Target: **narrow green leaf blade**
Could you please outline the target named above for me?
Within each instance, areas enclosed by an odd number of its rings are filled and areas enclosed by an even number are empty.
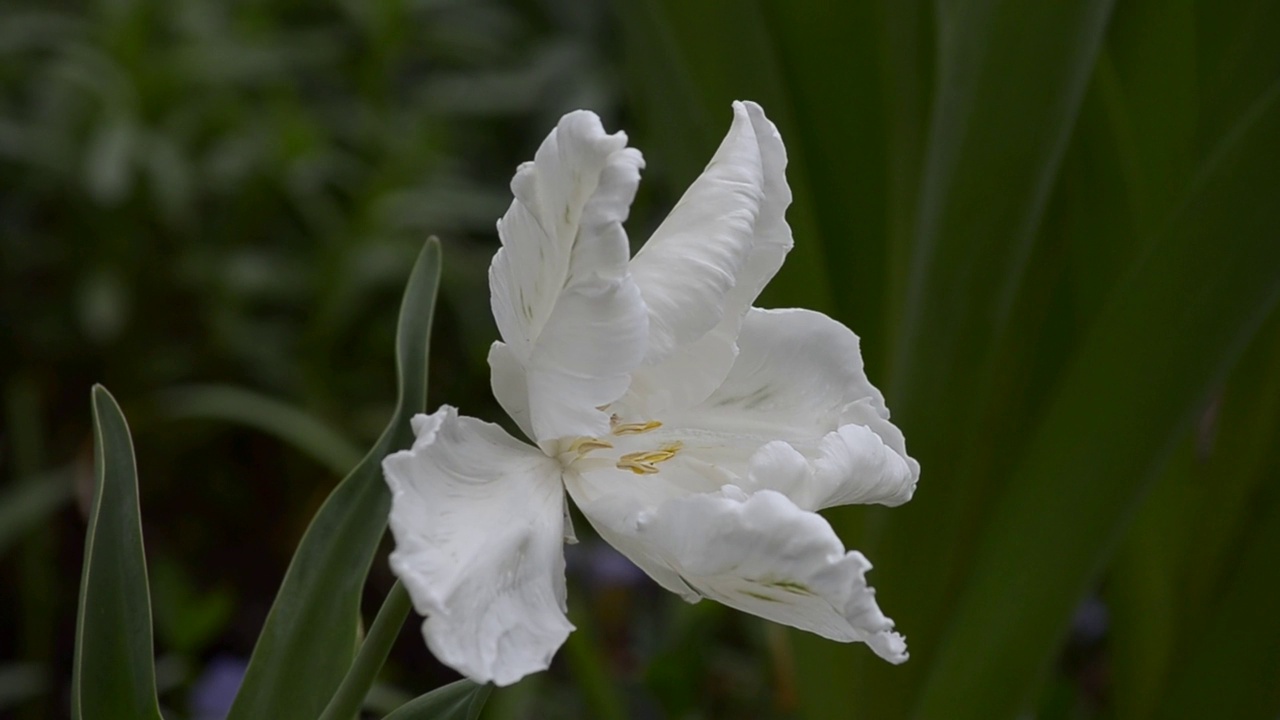
[[[1280,225],[1280,167],[1272,160],[1280,150],[1280,85],[1268,91],[1226,136],[1202,173],[1184,209],[1151,249],[1131,266],[1081,346],[1006,493],[994,507],[976,555],[974,568],[916,707],[916,717],[997,718],[1016,716],[1048,667],[1076,603],[1095,578],[1153,475],[1280,299],[1280,266],[1275,253],[1275,228]]]
[[[402,706],[384,718],[384,720],[477,720],[491,691],[491,685],[479,685],[466,679],[460,680],[427,693]]]
[[[390,499],[379,468],[382,458],[390,452],[408,446],[412,438],[410,417],[425,410],[428,343],[441,266],[439,241],[428,239],[411,273],[400,308],[396,348],[399,401],[384,434],[355,469],[333,491],[308,528],[291,563],[251,659],[243,684],[228,719],[314,720],[323,711],[353,661],[357,643],[361,590],[386,525]]]
[[[407,591],[398,580],[391,589],[361,645],[353,664],[319,720],[344,720],[357,716],[402,627],[412,607],[412,602]]]
[[[886,398],[923,470],[920,489],[909,505],[889,511],[868,510],[867,540],[859,545],[876,566],[872,579],[911,647],[911,661],[899,667],[873,662],[866,665],[865,701],[870,717],[903,718],[914,703],[952,609],[951,597],[966,573],[989,496],[1008,478],[1007,459],[1017,452],[1038,394],[1033,380],[1042,347],[1060,338],[1038,337],[1049,324],[1052,266],[1038,240],[1102,42],[1113,2],[1022,3],[984,1],[932,3],[937,64],[916,196],[901,298],[893,298],[889,326],[894,338]]]
[[[936,407],[937,399],[956,392],[954,379],[972,371],[1003,329],[1019,293],[1024,272],[1105,31],[1112,0],[1071,3],[1005,3],[989,0],[982,2],[937,4],[938,70],[915,225],[911,263],[904,306],[898,328],[891,398],[902,408]],[[939,353],[963,363],[936,363]]]
[[[1197,33],[1193,4],[1139,0],[1118,4],[1109,27],[1107,40],[1069,155],[1060,194],[1063,237],[1071,238],[1066,249],[1070,264],[1071,301],[1077,329],[1087,327],[1107,299],[1107,292],[1135,255],[1174,216],[1189,185],[1194,168],[1197,107]],[[1110,679],[1108,698],[1117,716],[1137,720],[1148,717],[1158,701],[1178,632],[1177,610],[1183,593],[1179,576],[1186,565],[1182,542],[1187,515],[1195,503],[1189,490],[1196,484],[1202,458],[1193,443],[1185,439],[1139,509],[1103,586],[1111,620],[1107,642]]]
[[[310,456],[339,475],[349,472],[361,458],[359,451],[345,437],[323,422],[290,404],[244,388],[218,385],[194,385],[174,388],[163,394],[162,405],[171,417],[222,420],[255,428],[277,437]]]
[[[1275,542],[1274,529],[1266,530],[1267,515],[1277,516],[1280,500],[1272,482],[1280,455],[1274,439],[1280,435],[1280,313],[1275,312],[1222,391],[1214,398],[1136,516],[1125,543],[1103,584],[1111,617],[1108,641],[1113,669],[1112,696],[1118,718],[1222,717],[1275,716],[1275,708],[1263,710],[1280,698],[1268,673],[1276,675],[1280,620],[1262,613],[1276,592],[1263,590],[1280,579],[1273,567],[1276,549],[1258,551]],[[1207,710],[1204,703],[1209,699],[1218,706]]]
[[[115,401],[103,386],[95,386],[92,392],[95,444],[95,479],[93,500],[88,522],[77,625],[72,694],[72,717],[76,720],[131,718],[160,720],[156,690],[150,602],[139,507],[135,458],[127,422]]]
[[[1280,617],[1275,610],[1275,599],[1280,590],[1280,493],[1271,482],[1258,503],[1260,518],[1241,546],[1237,566],[1224,585],[1221,600],[1205,615],[1195,618],[1197,624],[1187,629],[1190,641],[1174,664],[1158,717],[1184,719],[1214,717],[1237,718],[1274,718],[1280,709]],[[1280,454],[1272,453],[1273,472]]]
[[[652,140],[642,148],[650,158],[648,178],[662,172],[673,178],[677,197],[701,170],[729,126],[732,100],[758,100],[788,142],[788,178],[795,197],[787,218],[798,241],[780,272],[765,291],[768,296],[785,295],[792,304],[825,311],[832,311],[832,294],[827,278],[827,264],[804,152],[798,142],[804,128],[788,93],[771,17],[760,0],[698,4],[668,0],[616,3],[626,43],[624,49],[637,95],[641,96],[640,115]]]

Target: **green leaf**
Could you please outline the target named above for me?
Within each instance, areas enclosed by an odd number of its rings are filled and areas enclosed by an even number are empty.
[[[625,720],[628,716],[622,695],[609,671],[609,665],[592,615],[583,608],[592,608],[589,598],[575,594],[569,601],[569,617],[575,629],[566,640],[563,651],[575,685],[591,716],[600,720]]]
[[[916,707],[916,717],[995,718],[1016,716],[1048,668],[1077,601],[1095,579],[1149,483],[1280,298],[1280,268],[1275,261],[1275,228],[1280,225],[1280,167],[1273,160],[1280,151],[1280,84],[1267,91],[1216,147],[1182,210],[1157,241],[1128,268],[1075,355],[1010,484],[991,512],[968,580]]]
[[[1105,0],[1060,4],[986,2],[937,4],[938,70],[914,227],[912,254],[903,312],[898,318],[893,381],[888,396],[905,412],[936,405],[938,398],[971,390],[954,386],[955,377],[969,373],[992,352],[992,343],[1005,328],[1023,283],[1026,266],[1102,40],[1112,2]],[[963,364],[935,362],[941,352]]]
[[[1072,294],[1070,300],[1078,329],[1087,328],[1102,308],[1109,290],[1140,249],[1150,243],[1177,210],[1190,183],[1193,166],[1197,112],[1196,31],[1193,4],[1138,0],[1117,6],[1064,171],[1059,226],[1071,241],[1067,246]],[[1103,585],[1111,619],[1107,647],[1111,676],[1109,700],[1119,718],[1147,718],[1158,700],[1176,639],[1180,570],[1186,566],[1180,537],[1194,501],[1187,490],[1197,482],[1198,445],[1185,440],[1138,513]]]
[[[789,98],[771,15],[759,1],[690,3],[673,0],[616,3],[628,43],[624,47],[633,84],[646,101],[640,108],[651,111],[640,118],[648,143],[638,144],[654,160],[647,165],[647,178],[671,177],[681,193],[703,168],[732,121],[731,101],[741,99],[758,101],[789,142],[789,180],[796,198],[787,216],[798,241],[781,272],[765,293],[773,295],[783,292],[797,305],[820,310],[833,309],[822,239],[806,169],[806,157],[799,146],[791,143],[804,128]],[[642,191],[648,191],[655,179],[642,184]]]
[[[871,717],[904,717],[912,704],[946,625],[955,586],[963,580],[989,498],[1000,486],[1041,390],[1031,378],[1040,373],[1038,354],[1060,337],[1037,342],[1051,310],[1049,274],[1053,269],[1037,242],[1106,29],[1112,2],[1026,3],[985,1],[934,3],[936,66],[903,279],[889,310],[893,341],[885,398],[923,469],[919,492],[908,506],[869,513],[867,537],[862,546],[876,567],[871,578],[910,644],[912,660],[901,667],[869,662],[863,692]],[[801,655],[802,677],[810,661]],[[843,522],[836,527],[848,537],[849,529]],[[840,708],[832,705],[829,716],[839,716]]]
[[[359,650],[357,657],[319,720],[344,720],[357,716],[413,605],[407,591],[398,580],[388,594]]]
[[[1172,670],[1157,718],[1273,718],[1280,709],[1280,685],[1277,670],[1280,665],[1280,615],[1275,610],[1275,599],[1280,592],[1280,524],[1280,494],[1272,481],[1258,504],[1260,517],[1239,548],[1239,559],[1221,591],[1221,600],[1195,619],[1196,624],[1185,628],[1188,641]],[[1269,480],[1273,480],[1280,453],[1272,452]]]
[[[88,520],[77,622],[71,713],[74,720],[129,718],[160,720],[156,688],[150,602],[139,509],[137,477],[132,444],[126,420],[112,396],[101,386],[95,386],[92,392],[95,445],[95,479],[93,501]]]
[[[477,720],[491,691],[491,685],[480,685],[464,679],[439,688],[421,696],[406,704],[385,717],[384,720]]]
[[[433,237],[426,242],[411,273],[400,308],[396,347],[398,383],[398,403],[386,430],[361,463],[335,489],[313,519],[294,556],[252,656],[243,685],[229,715],[230,719],[314,720],[321,713],[351,665],[357,645],[361,591],[386,525],[390,498],[381,474],[380,461],[390,452],[411,444],[410,417],[425,410],[428,344],[440,269],[440,246]]]
[[[339,433],[327,425],[301,410],[279,400],[242,388],[214,385],[180,387],[169,390],[162,396],[161,404],[170,416],[181,418],[215,419],[241,424],[264,431],[287,442],[338,474],[347,473],[361,459],[358,450]]]
[[[1260,597],[1274,596],[1262,588],[1277,579],[1266,565],[1249,560],[1266,541],[1266,515],[1280,500],[1270,483],[1280,456],[1274,439],[1280,435],[1280,313],[1275,313],[1222,391],[1212,401],[1139,512],[1104,586],[1111,614],[1109,641],[1114,678],[1111,692],[1119,718],[1188,717],[1200,701],[1185,696],[1184,685],[1231,700],[1237,708],[1260,707],[1270,682],[1258,677],[1253,668],[1278,666],[1271,649],[1280,633],[1280,624],[1266,617],[1244,622],[1243,615],[1250,611],[1238,595],[1243,585]],[[1230,642],[1230,659],[1211,646],[1220,642],[1206,626],[1219,617],[1228,618],[1233,627],[1248,627],[1248,642]],[[1225,705],[1215,715],[1246,717],[1246,712],[1230,712]]]

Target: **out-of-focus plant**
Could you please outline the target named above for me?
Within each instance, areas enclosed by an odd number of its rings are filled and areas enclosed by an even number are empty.
[[[15,347],[27,362],[97,361],[122,374],[121,349],[156,337],[165,343],[131,365],[130,384],[166,385],[211,371],[305,399],[309,407],[361,417],[349,404],[373,373],[355,372],[336,378],[328,371],[336,360],[358,361],[370,353],[352,348],[374,301],[394,293],[426,228],[451,235],[488,234],[504,204],[502,188],[482,183],[485,159],[514,139],[504,123],[573,101],[575,90],[595,105],[609,102],[589,92],[591,78],[572,72],[573,43],[540,35],[515,11],[492,3],[260,4],[184,0],[175,3],[97,2],[75,11],[51,11],[45,3],[7,4],[0,21],[0,160],[5,166],[4,222],[5,304],[16,320]]]
[[[147,525],[152,567],[175,560],[218,569],[219,578],[155,579],[154,597],[180,610],[157,623],[161,644],[201,656],[248,646],[259,629],[221,615],[190,596],[237,587],[235,619],[266,614],[238,591],[243,572],[272,587],[306,521],[330,487],[314,478],[372,439],[389,412],[390,303],[424,230],[450,238],[432,369],[433,402],[459,402],[495,420],[482,361],[490,337],[482,270],[490,252],[457,240],[492,235],[511,161],[528,156],[539,132],[569,108],[620,109],[652,161],[629,223],[643,237],[709,156],[734,98],[762,101],[789,141],[796,250],[761,304],[819,308],[863,334],[869,378],[884,388],[926,474],[914,502],[893,514],[843,509],[828,514],[844,541],[877,560],[870,577],[912,645],[908,664],[882,668],[838,647],[699,606],[656,606],[649,589],[587,542],[568,555],[569,572],[587,572],[563,665],[493,695],[490,717],[646,717],[1264,717],[1276,716],[1280,521],[1277,475],[1280,179],[1280,6],[1266,0],[1036,3],[618,0],[609,24],[597,3],[416,1],[363,3],[13,2],[0,6],[0,305],[3,316],[3,461],[4,575],[0,648],[19,652],[0,666],[0,700],[42,718],[59,706],[58,618],[74,614],[58,559],[66,556],[67,498],[88,496],[83,390],[100,379],[121,396],[140,441],[144,502],[178,520]],[[228,509],[249,507],[279,518],[266,535]],[[251,421],[299,449],[209,420]],[[405,700],[394,686],[373,686],[386,712]],[[185,687],[162,659],[156,685]],[[187,522],[198,510],[224,521],[214,529]],[[608,75],[615,57],[625,60],[625,77]],[[171,549],[214,546],[196,558]],[[393,664],[382,679],[407,679]]]
[[[148,469],[143,490],[172,522],[151,521],[157,611],[161,691],[177,703],[206,659],[248,649],[290,550],[332,482],[350,468],[350,448],[373,440],[389,412],[392,305],[427,230],[447,235],[453,245],[442,318],[452,340],[438,352],[442,399],[486,396],[487,304],[465,290],[482,282],[495,221],[505,204],[510,158],[538,139],[530,118],[556,117],[571,106],[611,107],[607,64],[599,62],[601,10],[492,2],[163,2],[96,0],[62,3],[17,0],[0,6],[0,309],[3,327],[0,519],[5,519],[0,663],[16,690],[0,694],[0,713],[37,693],[45,700],[23,706],[31,718],[53,714],[68,675],[74,581],[57,567],[69,562],[80,527],[67,501],[90,497],[84,389],[97,380],[108,383],[127,408]],[[241,533],[257,514],[266,532]],[[197,507],[213,524],[188,522]]]
[[[774,303],[824,308],[864,334],[865,346],[891,349],[867,360],[869,377],[882,383],[925,474],[913,503],[891,514],[852,510],[832,514],[845,540],[877,559],[872,579],[911,642],[912,659],[900,668],[865,662],[841,647],[795,636],[790,673],[806,716],[840,718],[1274,717],[1280,706],[1276,671],[1280,616],[1264,610],[1280,582],[1277,539],[1280,515],[1276,340],[1280,260],[1280,6],[1267,2],[903,2],[693,3],[655,0],[617,5],[627,41],[633,103],[676,167],[712,147],[723,103],[745,95],[769,106],[791,149],[796,253],[772,287]]]
[[[260,718],[349,718],[358,714],[409,608],[403,588],[394,586],[366,636],[359,639],[361,591],[386,521],[388,494],[379,474],[380,461],[390,449],[406,442],[408,416],[425,408],[428,341],[440,271],[440,245],[431,239],[421,253],[405,291],[396,337],[397,402],[384,434],[317,512],[291,563],[228,717]],[[153,653],[151,604],[141,525],[136,467],[129,430],[120,408],[105,388],[94,386],[95,469],[79,600],[70,709],[72,718],[161,718]],[[397,709],[392,716],[474,720],[488,691],[464,680],[455,686],[431,692]]]

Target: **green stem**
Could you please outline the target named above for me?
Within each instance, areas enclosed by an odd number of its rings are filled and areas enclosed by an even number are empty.
[[[591,715],[602,720],[627,720],[626,703],[608,671],[609,664],[601,651],[594,625],[594,619],[587,612],[571,611],[571,620],[577,629],[569,635],[564,647],[569,667],[580,693],[591,711]],[[581,602],[573,603],[572,607],[581,608],[589,606],[578,598]]]
[[[356,717],[370,688],[383,665],[412,605],[407,592],[398,580],[388,594],[371,627],[351,667],[321,716],[319,720],[350,720]]]

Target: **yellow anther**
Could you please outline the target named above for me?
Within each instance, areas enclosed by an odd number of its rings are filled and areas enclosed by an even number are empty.
[[[612,444],[606,441],[595,438],[585,437],[579,437],[570,444],[569,451],[576,453],[579,457],[593,450],[612,448]]]
[[[655,474],[659,472],[658,468],[652,464],[636,461],[629,461],[624,458],[619,460],[616,466],[619,469],[629,470],[638,475]]]
[[[660,471],[655,464],[672,459],[682,447],[682,443],[676,442],[662,447],[660,450],[629,453],[620,457],[616,465],[619,469],[629,470],[638,475],[654,474]]]
[[[662,426],[660,421],[653,420],[642,423],[614,423],[612,429],[612,433],[616,435],[639,434],[651,431]]]

